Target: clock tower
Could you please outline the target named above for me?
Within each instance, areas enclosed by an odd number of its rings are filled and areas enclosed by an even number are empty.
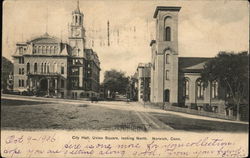
[[[83,17],[84,17],[83,13],[80,12],[79,5],[79,1],[77,1],[77,7],[72,13],[72,20],[69,30],[69,44],[72,48],[72,55],[78,57],[85,57],[84,49],[85,47],[85,30],[83,26]]]

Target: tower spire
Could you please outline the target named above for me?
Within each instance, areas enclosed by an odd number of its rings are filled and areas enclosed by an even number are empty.
[[[80,11],[79,4],[79,0],[77,0],[77,10]]]
[[[46,29],[45,34],[48,34],[48,7],[47,5],[46,14]]]

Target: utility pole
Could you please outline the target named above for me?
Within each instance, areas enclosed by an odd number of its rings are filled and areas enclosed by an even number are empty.
[[[110,32],[109,25],[110,25],[108,20],[107,25],[107,34],[108,46],[110,46]]]
[[[146,89],[145,84],[146,86],[145,81],[145,65],[143,69],[142,68],[143,72],[143,80],[144,80],[143,84],[144,86],[143,91],[143,95],[144,105],[144,109],[145,107],[145,91]]]

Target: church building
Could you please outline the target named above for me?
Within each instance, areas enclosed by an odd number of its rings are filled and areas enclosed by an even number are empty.
[[[43,96],[51,96],[65,98],[71,98],[75,99],[82,98],[95,97],[99,95],[100,71],[100,62],[97,53],[92,50],[85,47],[85,30],[83,26],[84,19],[84,15],[80,10],[78,1],[77,7],[72,13],[72,20],[69,31],[68,43],[63,43],[60,39],[51,36],[47,33],[39,37],[37,37],[25,42],[16,44],[16,51],[13,56],[14,64],[14,91],[22,92],[26,91],[34,95]]]
[[[226,109],[226,97],[225,92],[217,81],[214,81],[205,87],[200,77],[201,72],[205,63],[212,58],[190,57],[179,57],[180,53],[178,50],[178,15],[182,7],[162,6],[158,6],[155,11],[154,16],[156,23],[156,40],[152,40],[150,44],[151,48],[151,84],[150,101],[154,103],[163,103],[167,106],[175,105],[190,108],[188,109],[204,110],[204,108],[209,107],[211,112],[219,113],[225,115],[233,115],[232,109]]]

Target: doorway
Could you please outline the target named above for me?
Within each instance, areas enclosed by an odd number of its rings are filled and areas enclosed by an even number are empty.
[[[170,94],[170,93],[169,89],[165,89],[167,90],[164,90],[164,102],[169,102]]]
[[[48,86],[48,82],[47,79],[42,79],[40,82],[40,90],[43,91],[47,91]]]

